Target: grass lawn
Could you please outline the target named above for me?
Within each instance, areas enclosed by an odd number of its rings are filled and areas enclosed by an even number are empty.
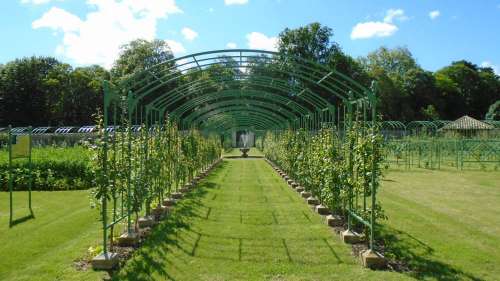
[[[383,182],[380,197],[389,220],[385,225],[385,233],[395,255],[409,262],[417,271],[411,275],[422,279],[455,280],[498,280],[500,276],[500,172],[460,171],[454,169],[435,171],[420,169],[413,169],[409,171],[390,170]]]
[[[350,254],[350,247],[343,244],[321,220],[319,216],[313,213],[299,196],[291,190],[263,159],[230,159],[224,161],[223,166],[203,184],[203,188],[199,189],[177,207],[174,215],[160,225],[145,244],[116,276],[116,280],[320,280],[402,280],[409,277],[397,273],[371,271],[361,267]]]
[[[497,280],[500,275],[500,204],[500,173],[494,172],[444,170],[438,171],[415,169],[408,171],[390,170],[382,183],[380,198],[389,220],[383,223],[383,232],[392,255],[408,262],[415,271],[404,273],[364,270],[351,255],[349,246],[343,245],[340,240],[272,170],[262,159],[227,159],[204,183],[203,187],[192,192],[189,197],[177,206],[173,215],[160,224],[142,247],[115,276],[116,280],[288,280],[393,280],[416,279],[439,280]],[[0,193],[0,280],[100,280],[107,274],[90,270],[76,271],[73,261],[84,256],[89,246],[100,244],[98,213],[96,209],[89,209],[88,191],[56,192],[33,192],[33,202],[35,218],[26,220],[12,227],[8,228],[8,193]],[[15,219],[28,215],[25,192],[15,192]],[[250,155],[259,155],[258,151],[251,150]],[[237,150],[230,155],[241,155]]]
[[[104,273],[89,271],[77,271],[73,265],[73,261],[85,255],[90,245],[99,245],[99,232],[98,211],[90,208],[89,200],[87,191],[61,191],[59,192],[33,192],[33,209],[35,218],[27,220],[9,228],[8,223],[9,218],[8,207],[8,193],[0,192],[0,280],[101,280]],[[14,192],[15,206],[15,220],[29,215],[26,192]]]

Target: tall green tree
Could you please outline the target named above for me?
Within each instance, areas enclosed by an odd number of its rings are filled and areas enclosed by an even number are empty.
[[[115,62],[111,71],[113,79],[116,81],[124,79],[133,74],[143,70],[150,69],[154,66],[169,60],[174,57],[170,48],[166,42],[162,40],[156,39],[149,41],[142,39],[138,39],[122,46],[120,56]],[[165,65],[164,67],[156,68],[154,69],[154,73],[159,75],[162,70],[169,67],[171,65]]]
[[[290,55],[302,58],[303,59],[315,61],[319,63],[326,64],[329,60],[331,55],[336,52],[340,51],[340,46],[332,40],[333,34],[333,30],[327,26],[323,26],[319,23],[315,22],[305,26],[294,29],[285,28],[279,35],[278,48],[279,52],[286,55]]]

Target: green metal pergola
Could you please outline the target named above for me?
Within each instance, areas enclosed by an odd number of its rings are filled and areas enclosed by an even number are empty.
[[[311,130],[318,130],[324,123],[342,125],[343,128],[349,127],[354,119],[375,125],[376,109],[375,84],[370,88],[366,88],[344,74],[312,61],[297,57],[268,51],[241,49],[234,49],[197,53],[169,60],[134,74],[121,81],[115,83],[104,81],[104,126],[119,126],[131,132],[133,126],[141,125],[145,127],[161,126],[166,118],[175,122],[181,130],[196,129],[203,132],[210,132],[222,135],[239,130],[259,132],[302,129]],[[373,230],[375,222],[374,211],[370,220],[364,221],[358,213],[350,212],[348,221],[357,220],[371,229],[370,245],[373,246]],[[105,216],[106,203],[103,199],[103,208],[104,250],[106,251],[106,229],[117,221],[109,222]],[[375,190],[370,195],[375,206]],[[107,131],[104,137],[108,139]]]

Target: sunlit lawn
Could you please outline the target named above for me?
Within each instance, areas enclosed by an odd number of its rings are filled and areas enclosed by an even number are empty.
[[[392,256],[408,262],[413,271],[405,273],[372,271],[363,269],[351,255],[349,247],[343,244],[284,182],[275,174],[267,163],[258,159],[229,159],[178,207],[173,215],[159,226],[145,244],[116,276],[117,280],[164,280],[169,278],[179,280],[396,280],[411,278],[442,280],[497,280],[500,275],[500,185],[500,173],[492,172],[448,170],[434,171],[421,169],[405,170],[390,170],[382,183],[380,198],[389,220],[383,223],[383,233]],[[25,192],[15,193],[15,218],[21,221],[10,229],[8,223],[8,193],[0,193],[0,280],[100,280],[106,274],[91,270],[79,271],[73,266],[74,260],[85,257],[88,247],[100,243],[98,211],[89,207],[88,191],[58,192],[33,192],[33,202],[35,218],[22,220],[28,213]],[[257,155],[259,151],[252,151],[249,155]],[[230,154],[239,155],[238,151]]]

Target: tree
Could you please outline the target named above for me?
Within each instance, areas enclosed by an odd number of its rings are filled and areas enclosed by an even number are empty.
[[[54,74],[57,68],[65,68],[56,59],[48,57],[29,57],[15,60],[6,64],[1,70],[0,75],[0,98],[2,99],[3,109],[0,113],[0,119],[5,125],[10,124],[14,126],[39,125],[51,124],[52,116],[49,112],[57,112],[56,106],[54,101],[60,99],[61,92],[51,92],[52,87],[61,83]]]
[[[329,60],[331,55],[336,52],[340,51],[338,44],[332,41],[333,32],[331,28],[324,26],[318,23],[311,23],[309,25],[295,29],[291,29],[287,28],[279,34],[279,39],[278,48],[279,52],[285,55],[290,55],[302,58],[303,59],[315,61],[319,63],[326,64]]]
[[[116,61],[111,71],[113,79],[114,81],[124,79],[134,73],[151,68],[156,65],[168,61],[174,57],[170,48],[165,41],[157,39],[150,41],[142,39],[138,39],[122,46],[120,56]],[[163,68],[155,69],[155,72],[159,72],[163,69],[167,68],[172,65],[165,65]]]
[[[448,66],[441,69],[435,73],[438,89],[442,97],[445,106],[442,109],[444,116],[450,119],[455,119],[467,114],[478,119],[483,117],[489,106],[493,101],[495,96],[499,96],[498,81],[491,70],[485,69],[480,69],[475,65],[466,61],[457,61]]]
[[[421,110],[421,106],[427,105],[420,100],[426,87],[425,83],[432,83],[427,74],[416,62],[409,50],[405,48],[398,48],[390,49],[382,47],[363,58],[359,58],[359,62],[371,78],[379,82],[379,100],[380,110],[384,118],[388,120],[414,120],[416,116]]]
[[[488,120],[500,120],[500,100],[498,100],[490,106],[488,111],[485,116],[485,119]]]
[[[77,125],[92,124],[95,122],[92,117],[99,109],[102,113],[103,97],[104,95],[102,85],[102,80],[109,80],[110,76],[109,72],[100,66],[95,65],[88,67],[78,67],[69,75],[70,85],[70,90],[65,96],[63,101],[64,115],[62,119],[66,124]]]

